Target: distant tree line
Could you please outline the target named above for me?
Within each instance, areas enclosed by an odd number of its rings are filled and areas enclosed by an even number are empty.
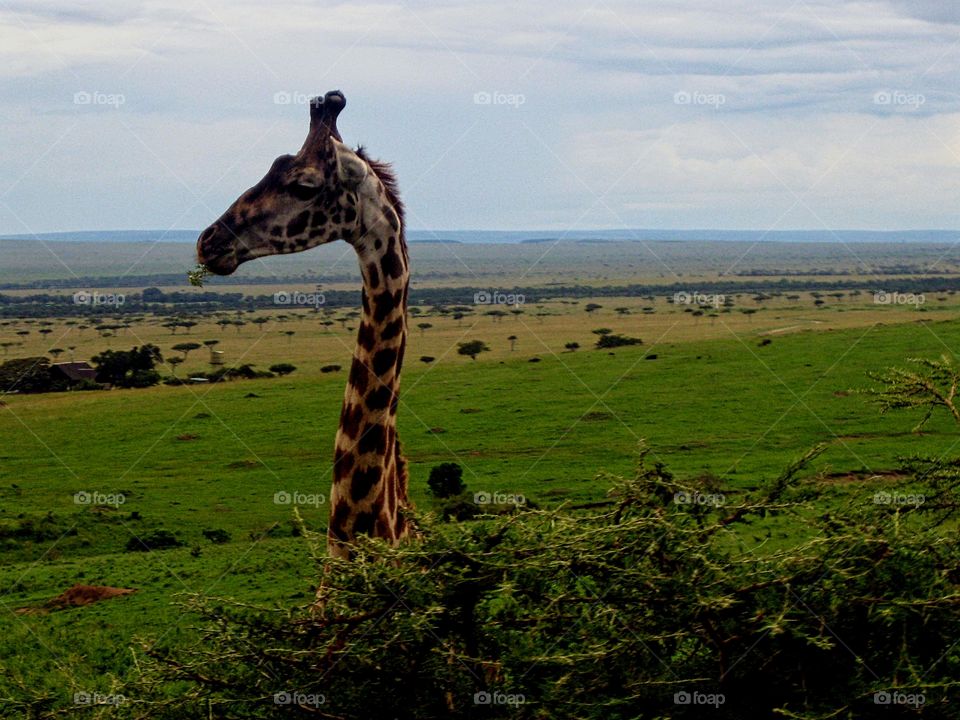
[[[146,314],[164,315],[174,312],[206,313],[277,308],[273,294],[245,295],[241,293],[207,291],[198,293],[149,287],[140,293],[128,293],[122,305],[92,306],[75,304],[71,296],[47,292],[21,296],[0,294],[0,317],[64,317],[115,316],[123,314]],[[960,278],[931,277],[915,278],[891,278],[880,287],[875,278],[842,282],[783,278],[769,281],[755,280],[728,280],[705,283],[712,293],[729,295],[786,292],[833,292],[843,290],[860,290],[870,292],[934,293],[960,290]],[[679,292],[689,292],[694,282],[679,282],[667,285],[634,284],[602,286],[576,285],[549,287],[520,287],[510,290],[517,295],[523,295],[527,302],[566,298],[629,297],[672,296]],[[410,304],[422,306],[460,306],[490,288],[468,287],[438,287],[411,290]],[[357,307],[361,303],[359,290],[330,290],[324,292],[324,308]],[[120,287],[119,281],[111,284],[110,279],[103,279],[99,287]],[[490,306],[495,313],[500,306]],[[282,282],[273,278],[272,284]]]

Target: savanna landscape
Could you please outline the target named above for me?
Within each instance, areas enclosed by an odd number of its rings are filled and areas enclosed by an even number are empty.
[[[795,267],[798,287],[813,281],[824,290],[771,291],[785,276],[720,278],[698,266],[700,247],[693,243],[677,277],[604,278],[604,257],[618,252],[644,267],[650,254],[638,243],[567,243],[553,249],[555,263],[567,256],[580,281],[567,297],[563,274],[531,287],[491,287],[486,294],[514,295],[512,306],[476,302],[480,278],[466,286],[439,272],[435,282],[418,282],[411,292],[409,366],[404,375],[400,425],[410,466],[411,496],[419,512],[441,518],[449,505],[426,484],[433,467],[459,465],[467,504],[498,498],[544,512],[579,512],[607,501],[616,476],[631,476],[642,452],[705,498],[722,498],[715,509],[736,506],[807,451],[823,446],[803,472],[802,486],[820,491],[816,503],[795,501],[807,513],[854,506],[890,513],[876,498],[912,495],[907,457],[949,458],[958,422],[941,406],[917,433],[925,408],[882,415],[866,390],[882,387],[866,375],[913,359],[949,357],[957,336],[955,279],[944,274],[931,294],[905,290],[927,280],[922,273],[822,274],[824,247],[785,245],[770,261]],[[138,672],[129,653],[192,644],[197,620],[176,603],[195,594],[272,607],[309,604],[319,577],[305,533],[324,531],[331,449],[359,313],[352,303],[334,309],[318,302],[334,289],[263,275],[264,287],[210,280],[202,290],[183,283],[184,302],[141,304],[145,288],[59,288],[54,294],[75,309],[51,312],[27,290],[10,290],[24,302],[5,306],[3,334],[16,340],[7,355],[51,359],[48,346],[67,348],[57,359],[88,360],[108,351],[151,345],[183,363],[156,365],[165,383],[143,388],[7,394],[4,399],[3,522],[7,619],[4,693],[11,701],[57,708],[88,687],[108,697]],[[411,257],[428,267],[449,253],[492,252],[500,259],[497,274],[519,276],[527,247],[515,245],[476,248],[414,243]],[[772,516],[742,540],[770,553],[807,539],[802,525]],[[75,584],[138,589],[132,596],[51,612],[49,603]],[[213,350],[227,366],[295,367],[274,377],[201,383]],[[190,300],[208,293],[244,297],[236,310],[198,311]],[[869,263],[908,247],[903,264],[933,249],[889,245],[855,249]],[[607,291],[628,280],[644,280],[644,295],[609,296]],[[607,350],[597,344],[613,335],[643,341]],[[480,340],[488,349],[473,357],[457,352],[462,343]],[[447,301],[418,305],[418,293],[441,292]],[[123,298],[122,304],[95,306],[93,296]],[[189,262],[189,245],[168,248]],[[110,254],[110,244],[92,246],[98,256]],[[752,271],[776,272],[753,261]]]
[[[0,36],[10,61],[0,75],[5,172],[0,205],[0,719],[512,718],[541,719],[960,718],[960,406],[960,249],[957,242],[956,12],[924,2],[708,4],[475,6],[463,3],[295,5],[156,2],[82,9],[55,1],[0,8]]]

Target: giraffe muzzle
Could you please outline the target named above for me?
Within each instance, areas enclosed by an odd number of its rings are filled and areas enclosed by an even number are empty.
[[[216,275],[228,275],[234,272],[239,265],[231,233],[221,225],[219,221],[204,230],[200,235],[197,244],[197,261]]]

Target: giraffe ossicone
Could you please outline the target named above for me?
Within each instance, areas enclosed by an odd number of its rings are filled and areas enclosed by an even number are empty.
[[[411,531],[402,509],[408,506],[407,471],[396,429],[399,383],[408,331],[407,307],[409,278],[409,260],[404,234],[403,208],[390,167],[344,145],[335,121],[346,103],[342,92],[332,91],[311,100],[309,133],[297,155],[280,155],[258,183],[245,192],[198,237],[197,260],[213,274],[228,275],[249,260],[269,255],[299,252],[342,238],[356,250],[362,277],[362,315],[336,437],[327,544],[332,557],[349,558],[351,542],[361,533],[397,542]]]

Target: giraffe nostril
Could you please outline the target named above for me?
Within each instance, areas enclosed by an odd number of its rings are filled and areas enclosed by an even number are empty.
[[[211,238],[215,233],[215,226],[210,226],[204,230],[201,234],[199,238],[200,242],[205,242]]]

